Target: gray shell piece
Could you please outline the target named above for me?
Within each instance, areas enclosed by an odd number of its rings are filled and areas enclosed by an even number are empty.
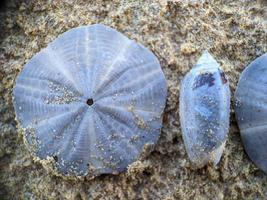
[[[126,169],[128,165],[138,158],[146,144],[155,144],[159,136],[162,123],[162,115],[165,105],[167,92],[166,81],[158,60],[149,50],[113,29],[103,25],[90,25],[72,29],[62,34],[45,48],[34,56],[25,66],[17,78],[13,93],[13,101],[17,118],[25,132],[26,140],[29,146],[40,159],[45,159],[49,156],[55,158],[58,171],[63,174],[82,176],[86,175],[93,176],[110,173],[116,174]]]
[[[236,117],[241,134],[242,140],[246,151],[249,156],[254,163],[262,170],[267,174],[267,53],[266,53],[255,60],[243,71],[239,80],[237,88],[235,94],[235,109]]]
[[[188,156],[191,161],[196,168],[200,168],[209,163],[217,164],[220,160],[225,144],[229,127],[230,103],[230,91],[228,82],[223,71],[221,70],[219,65],[213,57],[206,51],[205,51],[196,64],[185,77],[181,83],[180,94],[180,119],[183,138]]]

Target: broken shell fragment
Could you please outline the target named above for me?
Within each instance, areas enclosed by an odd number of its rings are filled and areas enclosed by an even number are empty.
[[[255,60],[243,71],[239,80],[237,88],[235,94],[235,111],[236,117],[241,134],[243,144],[248,155],[253,162],[262,170],[267,174],[267,53],[266,53]]]
[[[196,64],[184,78],[181,84],[180,95],[180,119],[183,138],[188,156],[195,168],[200,168],[209,163],[215,165],[219,162],[223,152],[229,128],[230,102],[230,93],[229,84],[225,75],[216,61],[206,50]]]
[[[142,152],[144,147],[149,144],[154,145],[158,139],[162,123],[162,115],[165,105],[167,91],[166,86],[166,81],[158,60],[153,53],[141,45],[129,39],[117,31],[104,25],[90,25],[72,29],[62,34],[34,57],[26,64],[17,78],[13,93],[13,102],[17,118],[21,126],[25,131],[25,138],[31,150],[37,157],[44,160],[54,158],[56,168],[61,174],[68,175],[94,177],[101,174],[116,174],[126,169],[128,165],[135,161]]]

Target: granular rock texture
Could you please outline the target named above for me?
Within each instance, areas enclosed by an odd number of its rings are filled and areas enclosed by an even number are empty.
[[[223,156],[218,166],[214,168],[209,166],[198,170],[192,169],[186,154],[182,139],[178,113],[180,79],[191,69],[203,50],[208,49],[222,67],[229,79],[232,93],[235,89],[241,71],[253,60],[267,51],[267,4],[266,0],[255,1],[247,0],[238,1],[234,0],[199,1],[187,0],[168,1],[164,0],[154,1],[132,1],[128,0],[120,1],[99,1],[68,0],[60,1],[25,0],[21,1],[6,1],[5,5],[0,5],[0,136],[0,199],[166,199],[267,199],[267,176],[252,163],[244,151],[232,109],[229,136]],[[96,23],[101,23],[117,29],[128,37],[148,47],[159,59],[168,83],[168,97],[164,117],[164,126],[159,140],[153,152],[131,165],[127,172],[116,175],[109,175],[101,176],[92,180],[68,180],[57,176],[50,170],[45,169],[39,162],[34,161],[25,146],[20,132],[16,125],[14,110],[12,104],[12,90],[16,77],[26,62],[37,52],[43,48],[60,34],[74,27]]]

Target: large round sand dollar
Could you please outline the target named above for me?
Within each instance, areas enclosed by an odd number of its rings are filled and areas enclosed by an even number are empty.
[[[155,144],[159,136],[162,123],[161,116],[165,105],[166,95],[166,81],[157,58],[146,48],[129,39],[117,31],[104,25],[90,25],[72,29],[62,34],[36,55],[25,65],[18,77],[14,89],[14,105],[17,117],[21,127],[25,130],[25,137],[29,146],[36,156],[43,160],[53,156],[57,168],[62,174],[83,176],[88,175],[93,177],[105,173],[117,173],[126,169],[128,165],[138,158],[146,144]]]

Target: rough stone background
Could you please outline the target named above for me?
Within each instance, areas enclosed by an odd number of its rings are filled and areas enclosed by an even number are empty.
[[[98,0],[87,1],[79,0],[28,0],[2,1],[0,7],[0,135],[0,199],[166,199],[267,199],[267,175],[255,167],[244,151],[233,110],[231,112],[231,127],[225,151],[221,161],[216,168],[208,167],[197,170],[193,170],[187,157],[181,135],[178,110],[179,84],[182,78],[191,68],[204,49],[208,49],[222,66],[230,81],[232,94],[235,90],[240,73],[254,59],[267,51],[267,0],[261,0],[178,0],[174,1],[158,0],[153,1],[129,0],[116,1],[106,0],[102,1]],[[24,65],[32,56],[60,34],[71,28],[96,23],[102,23],[117,29],[130,38],[142,43],[155,53],[159,59],[168,82],[168,98],[164,116],[164,125],[161,136],[155,149],[145,161],[136,162],[128,172],[117,175],[107,175],[98,177],[91,181],[85,179],[80,181],[65,180],[44,169],[40,163],[35,163],[24,146],[22,138],[16,127],[14,110],[12,106],[12,88],[16,77]]]

